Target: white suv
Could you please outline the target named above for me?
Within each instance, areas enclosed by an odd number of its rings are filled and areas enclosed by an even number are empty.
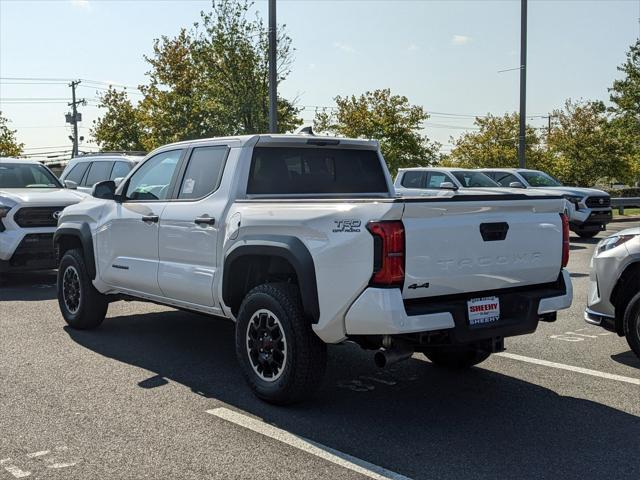
[[[21,160],[10,158],[0,158],[0,274],[10,271],[39,270],[56,268],[56,258],[53,242],[53,233],[56,229],[58,217],[66,206],[77,203],[88,195],[64,189],[53,173],[46,167],[34,161]]]
[[[118,183],[145,157],[138,155],[112,154],[104,154],[86,155],[72,159],[68,164],[60,176],[60,179],[67,188],[76,189],[87,193],[91,193],[93,187],[96,183],[107,180],[113,180]]]

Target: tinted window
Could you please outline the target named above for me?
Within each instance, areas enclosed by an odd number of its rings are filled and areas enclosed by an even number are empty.
[[[510,183],[515,182],[523,183],[514,175],[506,172],[492,172],[492,178],[499,184],[505,187],[509,187]]]
[[[247,194],[332,194],[389,193],[384,171],[376,151],[368,150],[311,147],[307,148],[279,147],[259,147],[254,150],[247,190]]]
[[[34,164],[0,163],[0,188],[60,188],[60,184],[53,174],[42,165]]]
[[[130,171],[132,167],[128,162],[116,162],[111,172],[110,179],[114,180],[117,178],[125,178]]]
[[[163,152],[156,155],[145,162],[131,177],[128,183],[125,197],[130,200],[164,200],[168,198],[171,193],[169,189],[176,171],[176,167],[181,156],[183,150],[172,150],[174,151]]]
[[[195,148],[192,153],[183,179],[178,198],[183,199],[196,199],[204,197],[218,188],[222,174],[228,151],[226,147],[220,146],[215,147],[205,147]]]
[[[84,175],[90,164],[89,162],[83,162],[76,164],[65,178],[65,180],[69,180],[74,182],[79,185]]]
[[[403,187],[410,188],[424,188],[426,172],[414,171],[406,171],[403,176],[401,183]]]
[[[478,172],[466,171],[457,171],[452,173],[460,183],[465,187],[498,187],[498,184],[486,175],[482,173]]]
[[[453,182],[448,176],[443,173],[439,172],[429,172],[428,182],[427,184],[427,188],[440,188],[441,183],[446,182]]]
[[[563,186],[560,182],[549,175],[543,172],[537,171],[519,171],[520,175],[528,182],[530,186],[535,187],[554,187]]]
[[[88,187],[92,187],[95,183],[109,179],[111,170],[113,168],[114,162],[96,161],[92,163],[84,183],[84,185]]]

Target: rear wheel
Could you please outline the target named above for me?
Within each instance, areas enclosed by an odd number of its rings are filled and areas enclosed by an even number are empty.
[[[244,375],[255,394],[265,401],[276,404],[288,404],[300,401],[308,397],[319,387],[326,368],[326,346],[312,330],[310,322],[304,317],[297,288],[288,284],[263,284],[250,291],[242,302],[236,327],[236,353]]]
[[[58,303],[63,316],[68,325],[77,329],[90,329],[98,327],[105,318],[108,307],[107,297],[96,290],[89,277],[81,249],[72,249],[65,253],[59,265],[57,283]]]
[[[436,349],[423,353],[435,366],[452,369],[464,369],[469,368],[482,362],[490,356],[490,352],[483,351],[472,347],[464,347],[453,349]]]
[[[624,318],[624,330],[625,336],[629,345],[636,355],[640,358],[640,291],[629,302],[625,311]]]

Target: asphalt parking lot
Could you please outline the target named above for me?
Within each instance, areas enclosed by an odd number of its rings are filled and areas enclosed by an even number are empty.
[[[66,327],[55,300],[55,276],[48,274],[13,276],[0,285],[0,480],[19,478],[65,479],[336,478],[629,478],[640,479],[640,361],[631,352],[625,340],[584,323],[582,316],[587,294],[589,258],[598,239],[582,240],[572,236],[570,268],[574,284],[574,304],[570,310],[561,312],[556,323],[542,323],[534,334],[507,340],[505,354],[495,355],[479,366],[463,373],[438,370],[419,355],[382,372],[373,365],[373,354],[351,345],[331,347],[327,376],[315,400],[289,408],[272,407],[254,398],[243,380],[235,360],[232,323],[138,302],[111,304],[106,322],[97,331],[75,331]],[[632,224],[613,223],[609,230],[620,230]]]

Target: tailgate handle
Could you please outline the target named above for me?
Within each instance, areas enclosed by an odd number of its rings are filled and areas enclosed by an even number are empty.
[[[484,223],[480,224],[480,232],[484,241],[498,241],[505,240],[509,227],[508,222],[497,222],[495,223]]]

